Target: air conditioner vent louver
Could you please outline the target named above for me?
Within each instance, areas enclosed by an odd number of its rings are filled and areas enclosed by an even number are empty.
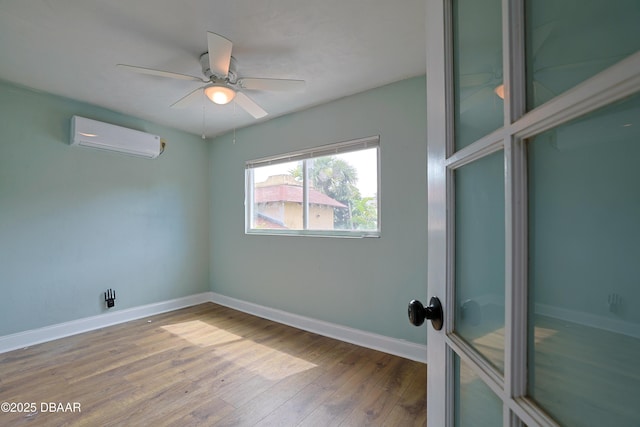
[[[71,120],[71,132],[70,145],[86,147],[117,152],[130,155],[148,158],[154,158],[158,157],[162,150],[162,144],[159,136],[154,135],[143,132],[85,118],[78,116],[73,116]]]

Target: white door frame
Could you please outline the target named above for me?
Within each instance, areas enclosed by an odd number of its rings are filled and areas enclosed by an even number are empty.
[[[503,402],[503,425],[519,426],[516,416],[530,426],[558,426],[526,396],[527,318],[527,197],[525,140],[568,121],[640,91],[640,51],[636,53],[539,107],[525,114],[524,45],[524,0],[503,0],[503,54],[505,95],[504,126],[457,152],[453,148],[453,96],[451,0],[426,0],[427,90],[428,264],[428,294],[440,297],[444,310],[444,328],[437,332],[428,324],[428,349],[427,416],[429,426],[453,426],[454,352],[470,367]],[[504,155],[505,181],[505,361],[504,377],[467,344],[453,333],[453,273],[454,235],[452,231],[453,219],[453,170],[501,149]]]

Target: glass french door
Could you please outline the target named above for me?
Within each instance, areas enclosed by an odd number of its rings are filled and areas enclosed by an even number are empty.
[[[445,311],[443,330],[428,329],[428,426],[640,426],[640,108],[640,2],[636,0],[427,0],[428,262],[428,291],[441,299]]]

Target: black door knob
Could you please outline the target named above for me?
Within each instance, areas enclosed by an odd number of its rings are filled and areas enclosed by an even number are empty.
[[[416,300],[411,301],[408,306],[408,315],[410,323],[415,326],[419,326],[423,324],[425,319],[431,320],[432,326],[437,330],[441,330],[443,325],[443,313],[442,306],[439,299],[436,297],[432,297],[428,306],[424,307],[420,301]]]

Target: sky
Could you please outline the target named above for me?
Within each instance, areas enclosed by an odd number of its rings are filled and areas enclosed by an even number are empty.
[[[377,148],[371,148],[369,149],[338,154],[334,156],[342,159],[354,167],[357,171],[358,181],[356,185],[363,197],[368,197],[375,196],[377,192],[378,181],[377,176],[377,163],[376,159],[377,153]],[[256,168],[254,170],[254,176],[255,182],[264,182],[269,176],[281,174],[288,174],[290,170],[294,169],[299,162],[290,162]]]

